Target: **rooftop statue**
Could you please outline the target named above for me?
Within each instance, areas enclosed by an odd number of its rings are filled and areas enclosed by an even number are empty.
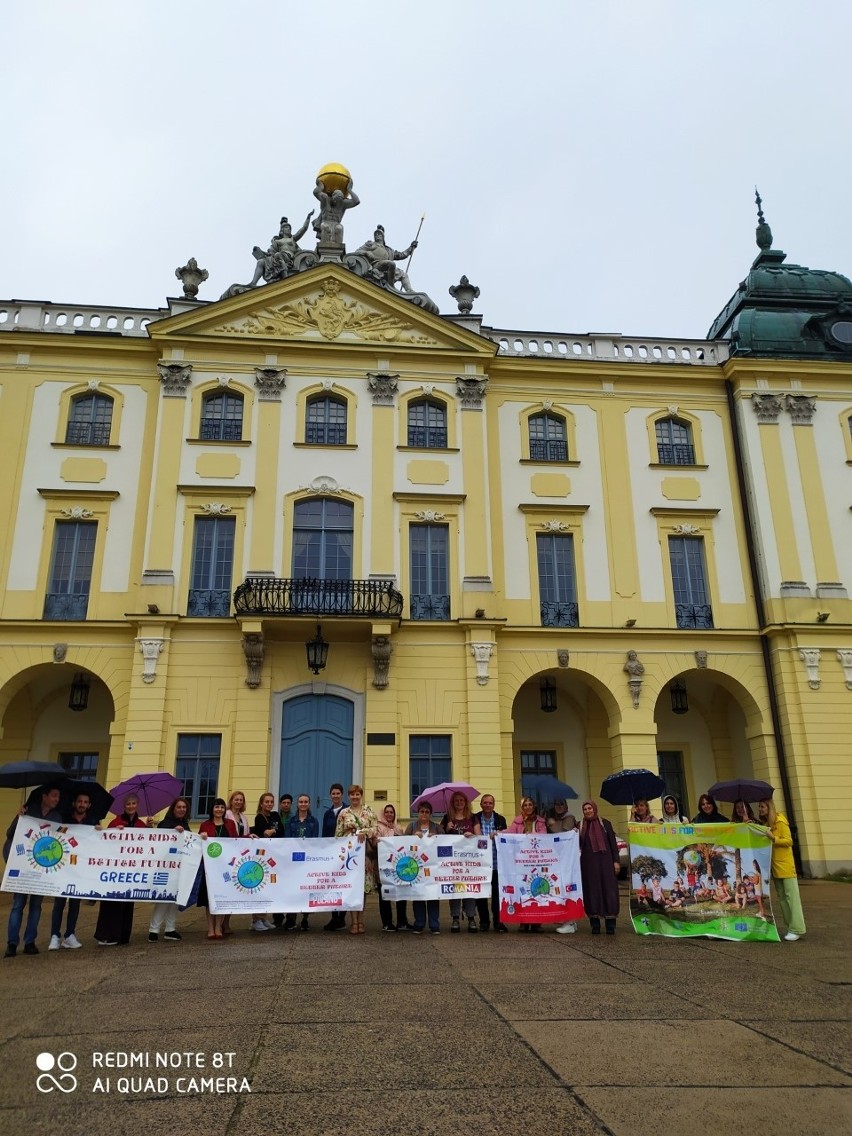
[[[345,211],[360,205],[360,200],[354,191],[352,179],[344,167],[336,167],[333,171],[321,170],[317,178],[313,194],[320,203],[320,214],[313,224],[320,246],[342,248],[344,234],[342,221]],[[346,177],[345,189],[339,187],[344,173]]]
[[[393,287],[398,282],[404,292],[411,294],[414,290],[411,286],[407,272],[402,268],[397,266],[395,262],[409,258],[418,244],[417,239],[413,240],[406,250],[398,251],[386,245],[384,226],[378,225],[375,231],[373,240],[366,242],[355,251],[355,255],[365,257],[378,275],[382,278],[381,282],[387,286]]]
[[[278,235],[273,237],[269,248],[265,253],[256,245],[252,251],[258,262],[253,279],[248,286],[254,287],[261,278],[268,283],[285,278],[294,271],[294,259],[299,249],[298,242],[306,232],[314,210],[310,210],[303,224],[296,234],[292,234],[292,228],[286,216],[282,217]]]

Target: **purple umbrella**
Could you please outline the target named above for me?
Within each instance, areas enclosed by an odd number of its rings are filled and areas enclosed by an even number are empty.
[[[123,812],[126,796],[137,796],[139,804],[139,815],[144,816],[152,816],[168,807],[183,790],[183,783],[173,775],[165,772],[153,772],[149,773],[138,773],[110,790],[113,801],[109,811],[119,815]]]
[[[429,803],[435,812],[444,813],[448,811],[452,796],[456,793],[462,793],[468,801],[473,801],[481,792],[465,782],[445,782],[426,789],[412,802],[411,809],[414,814],[422,803]]]
[[[760,800],[771,798],[775,789],[765,781],[737,779],[734,780],[716,782],[708,791],[708,795],[714,799],[726,802],[734,802],[738,800],[742,800],[747,803],[754,803]]]

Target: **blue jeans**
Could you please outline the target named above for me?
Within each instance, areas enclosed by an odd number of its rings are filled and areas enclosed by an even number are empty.
[[[51,936],[56,935],[60,937],[63,912],[67,901],[68,911],[65,936],[69,936],[75,932],[80,909],[80,899],[55,898],[52,911],[51,924]]]
[[[7,942],[18,946],[24,909],[29,900],[29,908],[24,937],[24,944],[34,943],[37,935],[43,899],[42,895],[30,895],[19,893],[14,893],[8,923]]]
[[[427,912],[430,930],[435,930],[439,929],[439,900],[429,900],[427,901],[413,901],[414,921],[414,928],[422,931],[426,925]]]

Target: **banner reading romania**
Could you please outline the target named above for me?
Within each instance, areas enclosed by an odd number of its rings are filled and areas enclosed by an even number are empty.
[[[735,940],[779,941],[769,898],[771,843],[764,829],[751,824],[711,824],[701,825],[629,824],[631,868],[630,885],[630,911],[636,933],[677,937],[706,936]]]

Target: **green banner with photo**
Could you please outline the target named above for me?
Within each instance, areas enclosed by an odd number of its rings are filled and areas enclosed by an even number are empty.
[[[732,940],[780,941],[771,906],[769,888],[772,844],[765,829],[752,824],[629,824],[630,862],[630,912],[636,933],[676,937],[707,936]]]

